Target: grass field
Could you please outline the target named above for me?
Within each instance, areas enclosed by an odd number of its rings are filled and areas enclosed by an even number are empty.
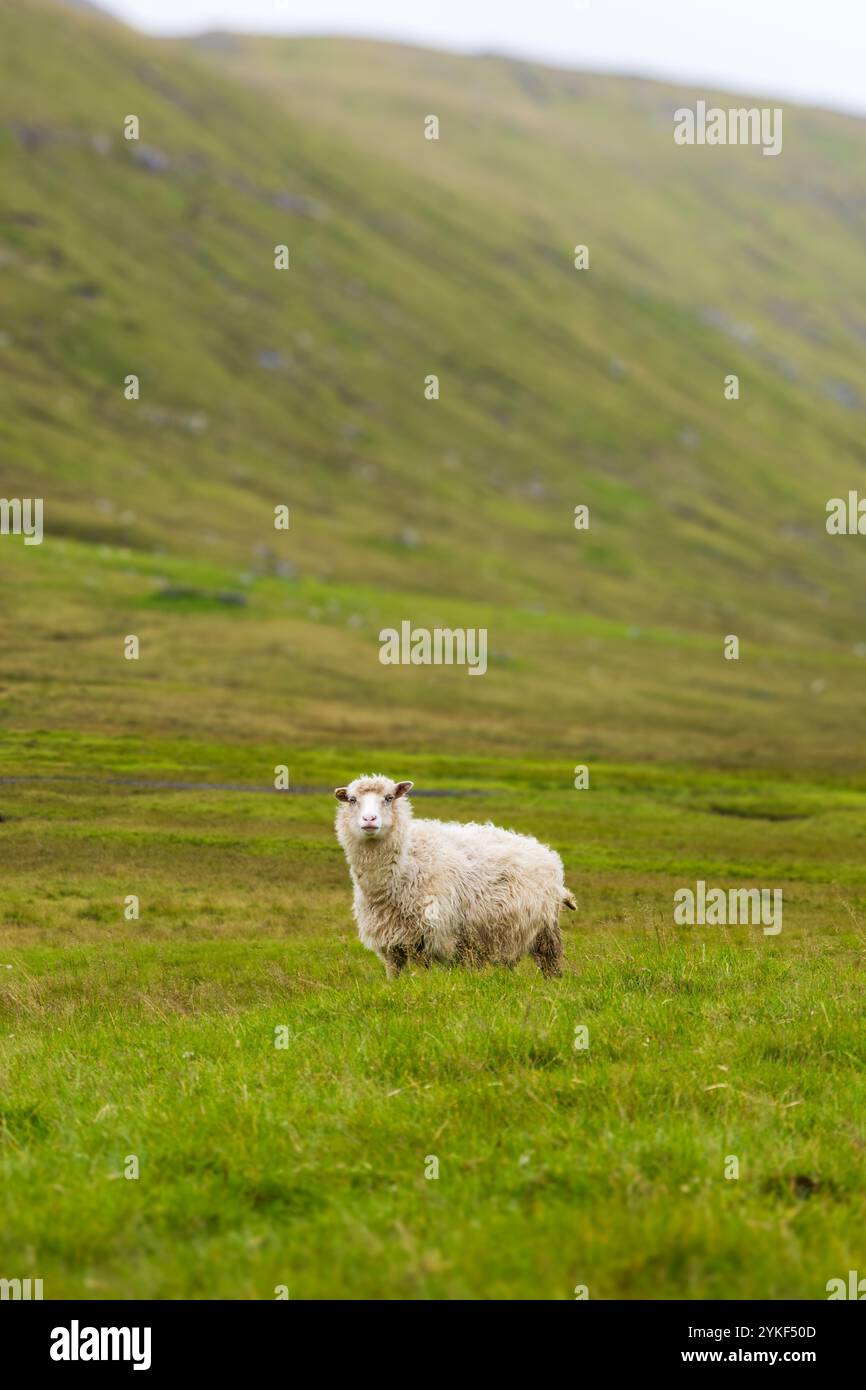
[[[96,758],[111,776],[137,777],[136,750],[44,735],[21,744],[18,765],[76,779],[4,786],[0,995],[4,1021],[0,1267],[40,1271],[48,1297],[272,1298],[282,1284],[294,1298],[571,1298],[580,1284],[594,1297],[822,1298],[827,1280],[858,1266],[862,1249],[866,1094],[863,985],[866,891],[862,830],[866,788],[747,774],[600,765],[589,793],[571,790],[567,767],[417,758],[392,770],[451,788],[452,797],[416,800],[416,814],[515,822],[559,848],[581,909],[568,923],[566,976],[545,982],[531,965],[473,973],[436,967],[391,983],[354,937],[344,861],[332,835],[333,800],[326,795],[150,789],[88,782]],[[772,883],[784,889],[784,927],[776,938],[753,928],[673,928],[672,892],[700,877],[727,885]],[[270,750],[175,744],[146,750],[166,782],[206,766],[212,781],[266,787]],[[333,784],[346,777],[336,750],[311,750],[293,771],[299,784]],[[140,895],[140,920],[124,920],[124,899]],[[589,1050],[574,1048],[576,1026],[589,1028]],[[129,1155],[139,1158],[139,1180],[123,1177]],[[730,1155],[739,1158],[739,1179],[724,1178]],[[439,1179],[424,1178],[429,1158],[439,1158]]]
[[[0,1278],[43,1278],[47,1298],[297,1298],[574,1298],[824,1298],[827,1280],[866,1268],[866,1005],[866,768],[862,538],[826,534],[826,500],[861,485],[866,368],[863,121],[786,106],[784,155],[674,147],[670,117],[704,91],[336,39],[158,41],[50,0],[6,0],[0,11],[0,496],[45,498],[44,544],[0,534]],[[568,915],[565,977],[545,982],[534,969],[412,972],[392,985],[356,940],[330,790],[367,770],[416,781],[415,814],[491,821],[539,836],[560,851],[580,912]],[[379,632],[403,622],[489,631],[489,671],[380,665]],[[673,894],[696,883],[783,890],[784,929],[674,926]],[[440,114],[442,141],[423,141],[426,112]],[[590,245],[591,271],[574,271],[574,245]],[[122,138],[129,112],[141,118],[140,144]],[[291,529],[274,531],[274,505],[291,507]],[[279,764],[290,766],[292,792],[273,792]],[[590,790],[573,789],[574,765],[590,766]],[[278,244],[291,246],[291,271],[273,269]],[[590,506],[590,530],[574,530],[575,505]],[[427,373],[441,376],[440,400],[424,399]],[[726,374],[741,377],[740,400],[724,399]],[[726,635],[740,636],[740,660],[723,659]],[[140,660],[124,660],[126,635],[140,638]]]

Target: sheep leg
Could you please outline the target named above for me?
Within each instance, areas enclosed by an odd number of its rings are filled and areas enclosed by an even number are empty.
[[[402,972],[407,962],[407,951],[401,946],[392,946],[382,954],[383,961],[388,979],[396,979]]]
[[[461,939],[450,949],[449,958],[465,969],[479,969],[488,963],[486,955],[467,939]]]
[[[532,945],[530,954],[545,977],[559,977],[562,973],[563,943],[559,925],[541,928]]]

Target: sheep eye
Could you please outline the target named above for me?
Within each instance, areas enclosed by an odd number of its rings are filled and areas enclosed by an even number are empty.
[[[349,800],[349,804],[353,805],[357,804],[357,798],[353,796]]]
[[[384,798],[385,802],[388,803],[392,802],[394,798],[393,797],[392,795],[386,795]]]

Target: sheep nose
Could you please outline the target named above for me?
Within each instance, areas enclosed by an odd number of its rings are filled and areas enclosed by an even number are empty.
[[[375,824],[378,818],[375,814],[371,815],[366,813],[362,818],[363,824]]]

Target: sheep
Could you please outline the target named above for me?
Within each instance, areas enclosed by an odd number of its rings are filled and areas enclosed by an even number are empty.
[[[414,783],[377,775],[360,777],[337,790],[336,836],[346,855],[354,888],[353,911],[361,942],[381,959],[389,978],[396,978],[411,960],[428,966],[434,960],[466,965],[491,963],[514,966],[526,953],[532,956],[545,976],[561,975],[563,948],[558,918],[562,907],[576,910],[576,902],[564,883],[561,857],[534,838],[485,824],[414,820],[408,794]]]

